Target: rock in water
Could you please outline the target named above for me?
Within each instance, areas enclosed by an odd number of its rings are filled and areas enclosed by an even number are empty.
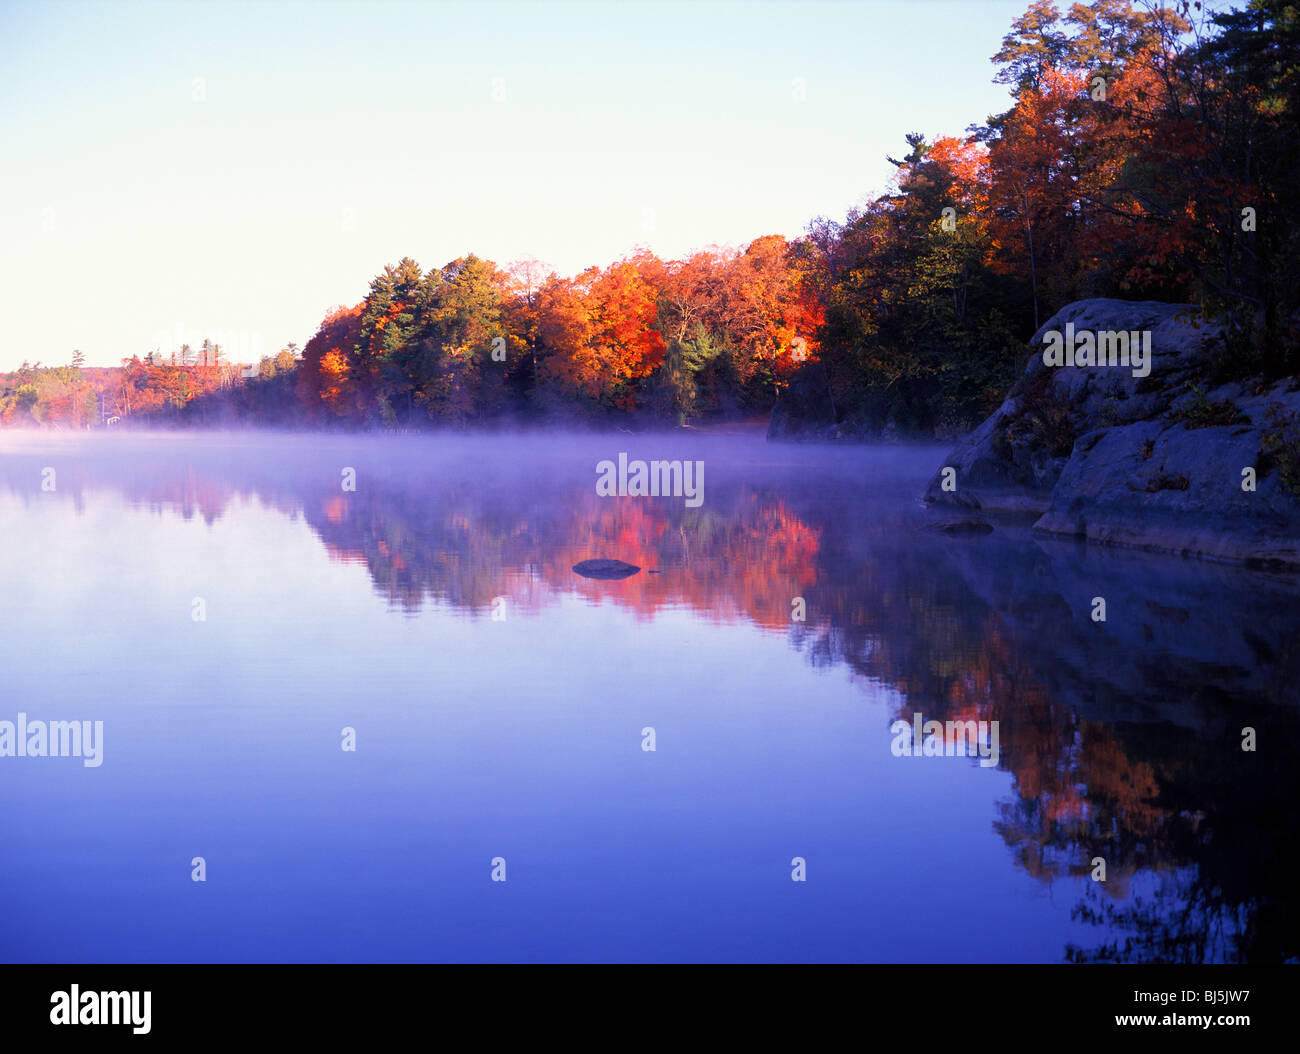
[[[618,560],[600,558],[581,561],[573,566],[572,570],[582,576],[595,579],[624,579],[641,571],[640,567]]]
[[[923,524],[924,529],[951,534],[986,534],[993,531],[994,527],[980,516],[965,516],[936,519]]]

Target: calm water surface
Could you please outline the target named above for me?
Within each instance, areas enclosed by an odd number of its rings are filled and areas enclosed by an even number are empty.
[[[754,437],[396,437],[209,435],[83,437],[0,434],[0,720],[103,720],[103,765],[88,768],[77,758],[0,757],[0,957],[7,961],[842,960],[890,961],[1275,960],[1300,956],[1294,850],[1300,593],[1295,577],[1035,537],[1021,521],[975,539],[922,532],[916,496],[946,451],[938,446],[841,449],[771,446]],[[595,463],[626,450],[631,457],[704,460],[704,500],[597,497]],[[998,721],[999,759],[894,756],[891,723],[924,719]],[[645,569],[622,582],[582,579],[570,567],[592,556],[624,559]],[[1095,596],[1107,600],[1107,622],[1090,619]],[[1244,726],[1256,729],[1257,751],[1241,750]],[[191,881],[193,858],[205,859],[207,882]],[[791,881],[794,857],[806,861],[806,882]],[[356,751],[341,750],[343,728],[355,729]],[[343,468],[356,470],[356,491],[341,489]]]

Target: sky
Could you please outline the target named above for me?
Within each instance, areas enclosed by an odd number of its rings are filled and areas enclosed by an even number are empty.
[[[239,362],[306,343],[331,307],[358,302],[382,266],[409,255],[428,270],[471,252],[503,264],[531,255],[562,275],[609,263],[643,246],[671,259],[712,244],[741,246],[764,234],[799,236],[816,215],[842,219],[849,208],[885,190],[908,131],[954,135],[1010,105],[989,58],[1029,0],[858,0],[850,3],[536,2],[312,3],[0,2],[0,369],[30,361],[63,365],[78,348],[91,366],[214,338]]]

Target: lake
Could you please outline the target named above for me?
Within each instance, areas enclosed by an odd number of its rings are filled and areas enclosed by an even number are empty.
[[[51,434],[0,433],[0,721],[51,730],[46,749],[0,757],[0,957],[7,961],[885,961],[889,962],[1274,961],[1300,957],[1294,842],[1300,660],[1300,589],[1294,576],[1038,536],[1019,518],[973,538],[926,531],[917,496],[948,448],[774,446],[753,435],[525,435]],[[702,462],[702,500],[597,494],[598,462],[620,457]],[[591,558],[624,559],[642,570],[624,579],[583,578],[572,565]],[[81,757],[53,755],[58,721],[88,723]]]

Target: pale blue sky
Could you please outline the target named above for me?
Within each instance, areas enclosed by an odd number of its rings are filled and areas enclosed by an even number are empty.
[[[472,251],[503,264],[530,253],[565,274],[611,261],[642,244],[669,258],[712,243],[741,244],[766,233],[800,234],[815,214],[842,218],[847,208],[884,189],[907,131],[952,135],[1008,105],[1005,88],[992,84],[991,54],[1028,0],[861,0],[855,3],[447,3],[17,3],[0,2],[0,370],[27,360],[61,364],[79,347],[93,366],[212,335],[242,359],[308,340],[327,308],[357,301],[382,265],[409,254],[428,269]]]

